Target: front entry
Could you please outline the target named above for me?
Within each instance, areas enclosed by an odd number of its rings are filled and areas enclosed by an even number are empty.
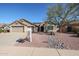
[[[67,32],[71,32],[72,31],[72,27],[70,26],[67,27]]]
[[[40,30],[41,28],[41,32],[44,32],[44,26],[41,26]]]

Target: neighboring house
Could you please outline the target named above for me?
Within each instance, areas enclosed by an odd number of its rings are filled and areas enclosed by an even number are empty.
[[[72,26],[72,28],[79,28],[79,21],[75,21],[70,23]]]
[[[0,29],[4,29],[4,25],[6,25],[1,23],[0,25]]]
[[[13,22],[9,25],[10,28],[10,32],[26,32],[29,28],[33,29],[34,27],[34,25],[30,22],[24,19],[19,19],[21,20],[17,20]]]
[[[71,22],[70,24],[63,24],[61,28],[60,27],[60,32],[71,32],[76,29],[79,29],[79,21],[73,21],[75,22]]]
[[[77,29],[79,30],[79,21],[75,21],[71,23],[70,22],[72,29],[71,27],[72,31],[73,31]]]
[[[9,24],[5,24],[4,27],[4,31],[6,32],[10,32],[10,29]]]

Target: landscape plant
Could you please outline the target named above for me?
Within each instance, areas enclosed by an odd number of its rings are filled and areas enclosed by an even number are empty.
[[[73,4],[75,3],[71,3],[69,4],[55,4],[53,7],[52,5],[48,7],[47,15],[47,19],[46,19],[49,24],[52,25],[50,24],[54,24],[58,25],[58,26],[60,29],[65,22],[67,25],[74,20],[76,20],[79,15],[79,4],[77,3]]]

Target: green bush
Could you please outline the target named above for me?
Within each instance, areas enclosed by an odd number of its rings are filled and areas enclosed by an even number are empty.
[[[0,33],[5,31],[1,29],[0,28]]]

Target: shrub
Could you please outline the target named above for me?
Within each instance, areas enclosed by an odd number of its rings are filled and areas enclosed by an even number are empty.
[[[77,34],[78,38],[79,36],[79,31]]]
[[[77,29],[77,35],[79,38],[79,29]]]
[[[77,33],[78,31],[78,29],[77,28],[73,28],[72,32]]]
[[[1,29],[0,28],[0,33],[5,31]]]
[[[77,34],[78,38],[79,36],[79,28],[74,28],[72,32],[75,32],[73,33]]]

